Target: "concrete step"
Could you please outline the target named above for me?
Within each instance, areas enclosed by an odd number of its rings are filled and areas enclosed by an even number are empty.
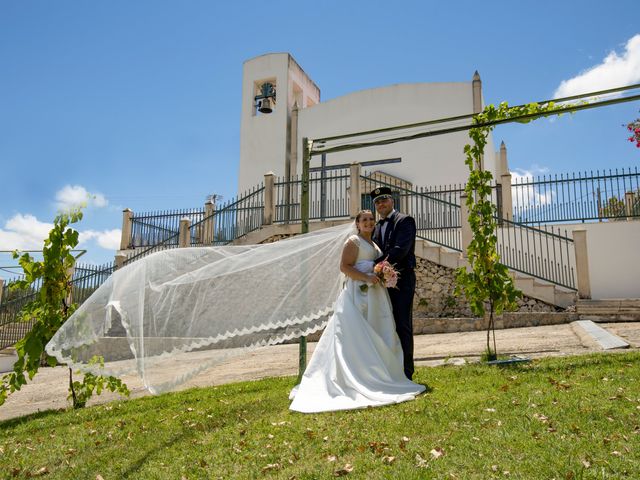
[[[605,350],[629,348],[630,345],[624,340],[601,327],[590,320],[580,320],[571,323],[572,327],[578,336],[587,343],[594,343],[602,349]]]
[[[636,321],[640,320],[640,299],[609,299],[593,300],[579,299],[576,305],[576,311],[581,318],[590,319],[596,321]]]
[[[563,289],[553,284],[522,274],[518,272],[510,271],[510,275],[514,280],[514,284],[524,295],[562,308],[566,308],[575,304],[577,298],[575,292]],[[434,245],[425,240],[416,241],[416,255],[427,260],[443,266],[449,268],[455,269],[461,267],[470,267],[469,262],[460,252],[452,251],[440,246]]]
[[[548,325],[566,324],[577,321],[578,317],[575,313],[563,312],[509,312],[496,317],[495,323],[496,329],[517,328],[530,327]],[[453,318],[439,318],[414,316],[413,321],[414,335],[425,334],[450,333],[486,330],[487,324],[486,319],[469,317]]]

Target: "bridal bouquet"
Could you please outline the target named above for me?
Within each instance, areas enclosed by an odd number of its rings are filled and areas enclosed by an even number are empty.
[[[388,262],[387,260],[383,260],[374,266],[374,274],[381,279],[382,284],[387,288],[396,288],[397,283],[399,276],[393,265]],[[360,285],[360,290],[363,292],[367,292],[369,287],[365,282],[364,284]]]
[[[394,288],[396,287],[399,275],[392,264],[390,264],[387,260],[383,260],[383,261],[375,265],[374,270],[375,275],[379,277],[382,281],[385,287],[390,288]]]

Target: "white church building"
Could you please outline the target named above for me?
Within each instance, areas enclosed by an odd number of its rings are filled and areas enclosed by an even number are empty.
[[[477,73],[467,82],[422,83],[398,84],[354,92],[322,103],[320,89],[288,53],[271,53],[247,60],[243,68],[240,161],[239,168],[238,193],[245,192],[263,180],[263,175],[269,171],[280,177],[289,178],[301,173],[302,138],[317,139],[348,133],[366,131],[397,125],[404,125],[479,112],[483,107],[481,79]],[[464,162],[463,146],[470,141],[466,131],[381,146],[336,153],[327,155],[326,166],[345,165],[357,162],[363,165],[363,174],[382,169],[387,174],[417,186],[427,186],[465,183],[469,171]],[[264,85],[268,85],[276,95],[267,100],[271,113],[260,113]],[[487,154],[484,167],[492,172],[495,179],[503,172],[499,171],[496,156]],[[486,152],[493,152],[494,146],[490,137]],[[315,159],[311,167],[319,167],[319,161]]]

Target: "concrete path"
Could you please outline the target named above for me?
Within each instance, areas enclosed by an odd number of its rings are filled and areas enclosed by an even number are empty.
[[[193,378],[180,388],[202,387],[275,376],[295,375],[297,371],[298,345],[281,345],[263,348],[213,367]],[[495,333],[500,354],[522,354],[532,358],[583,354],[602,351],[596,342],[579,337],[570,324],[499,330]],[[64,367],[42,368],[32,382],[20,391],[10,395],[6,403],[0,407],[0,421],[44,410],[65,408],[69,405],[67,400],[68,370]],[[486,345],[486,331],[425,335],[415,336],[415,357],[417,366],[441,366],[445,360],[460,363],[477,360]],[[629,351],[640,350],[640,322],[632,323],[599,324],[611,333],[619,336],[631,345]],[[150,394],[137,377],[123,377],[131,391],[131,399]],[[117,395],[108,392],[91,400],[90,404],[104,403],[116,399]],[[309,344],[309,356],[316,345]]]

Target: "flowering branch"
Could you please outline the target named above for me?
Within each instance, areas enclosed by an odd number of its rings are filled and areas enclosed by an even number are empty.
[[[638,118],[626,125],[627,128],[631,135],[628,139],[630,142],[635,143],[637,148],[640,148],[640,118]]]

